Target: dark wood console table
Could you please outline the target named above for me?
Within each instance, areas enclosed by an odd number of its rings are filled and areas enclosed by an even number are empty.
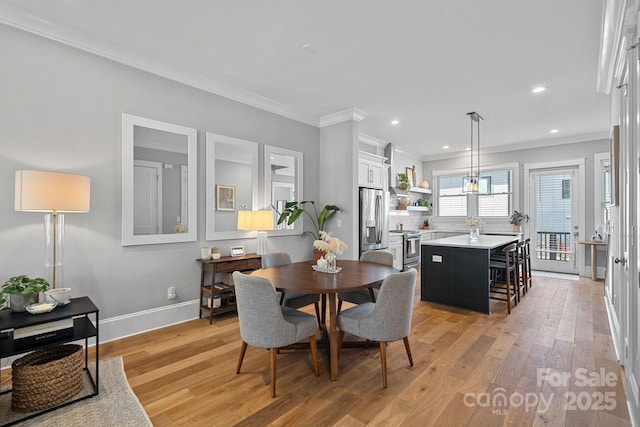
[[[88,297],[73,298],[69,304],[56,307],[52,312],[34,315],[27,312],[13,313],[6,311],[0,312],[0,353],[0,359],[25,353],[35,350],[75,341],[84,340],[84,351],[85,363],[84,370],[90,383],[92,391],[88,394],[81,391],[78,397],[73,398],[57,406],[34,413],[28,413],[19,418],[8,420],[2,419],[2,426],[9,426],[64,406],[98,395],[99,385],[99,310]],[[73,334],[45,342],[40,342],[29,345],[16,346],[12,335],[15,329],[39,325],[61,320],[67,318],[73,318]],[[88,345],[91,337],[95,337],[95,378],[88,368]],[[95,325],[88,316],[95,315]],[[11,393],[11,389],[1,392],[1,394]],[[1,370],[0,372],[0,384],[1,382]]]
[[[204,311],[208,315],[210,325],[214,315],[236,310],[235,295],[235,288],[231,285],[226,285],[221,282],[216,282],[216,274],[221,273],[231,273],[235,271],[241,271],[246,272],[256,270],[261,268],[261,255],[253,254],[245,254],[247,255],[233,257],[229,256],[208,260],[197,259],[201,267],[199,319]],[[215,308],[214,303],[215,298],[220,298],[220,306]]]

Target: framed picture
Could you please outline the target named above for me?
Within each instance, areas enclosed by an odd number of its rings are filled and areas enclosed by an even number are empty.
[[[221,211],[236,211],[236,186],[220,185],[216,185],[216,210]]]
[[[619,160],[619,125],[615,125],[613,128],[610,139],[610,166],[611,200],[611,206],[617,206],[619,203]]]

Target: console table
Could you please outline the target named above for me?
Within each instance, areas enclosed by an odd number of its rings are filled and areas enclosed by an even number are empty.
[[[598,281],[597,274],[597,246],[607,246],[607,243],[600,241],[580,241],[577,243],[590,247],[591,255],[591,260],[592,272],[591,277],[593,281]]]
[[[201,266],[200,297],[199,318],[201,318],[203,312],[208,313],[209,321],[211,325],[213,316],[219,314],[235,310],[236,309],[235,296],[235,289],[233,285],[228,285],[221,282],[216,282],[216,274],[221,273],[231,273],[235,271],[253,271],[261,268],[261,255],[253,254],[248,254],[241,256],[229,256],[208,260],[197,259]],[[220,297],[220,306],[216,307],[213,300]]]
[[[6,420],[2,418],[3,426],[9,426],[37,416],[63,406],[98,395],[99,377],[99,310],[88,297],[73,298],[69,304],[56,307],[52,312],[34,315],[27,312],[12,313],[7,310],[0,313],[0,335],[0,351],[0,359],[25,353],[35,350],[75,341],[84,340],[84,369],[92,389],[89,394],[81,391],[78,396],[54,407],[35,413],[28,413],[17,419]],[[16,346],[13,337],[13,330],[20,328],[44,324],[67,318],[73,318],[73,334],[50,341],[44,342],[39,342],[29,345]],[[88,368],[88,345],[91,337],[95,337],[95,378]],[[95,325],[88,316],[95,316]],[[6,390],[0,394],[9,393],[13,390]],[[0,372],[0,384],[1,382],[1,370]],[[4,421],[9,421],[5,425]]]

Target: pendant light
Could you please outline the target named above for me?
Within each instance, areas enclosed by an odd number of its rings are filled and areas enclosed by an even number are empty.
[[[471,141],[470,148],[470,166],[469,175],[463,179],[463,193],[469,193],[476,194],[480,192],[480,121],[484,119],[476,112],[471,112],[466,114],[470,117],[470,137]],[[474,122],[477,129],[476,157],[475,168],[474,167]]]

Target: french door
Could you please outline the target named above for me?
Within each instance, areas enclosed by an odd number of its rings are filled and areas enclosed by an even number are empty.
[[[529,172],[529,207],[530,213],[529,234],[531,238],[532,254],[532,269],[563,273],[578,274],[577,253],[577,242],[579,234],[578,207],[578,167],[535,169]]]

